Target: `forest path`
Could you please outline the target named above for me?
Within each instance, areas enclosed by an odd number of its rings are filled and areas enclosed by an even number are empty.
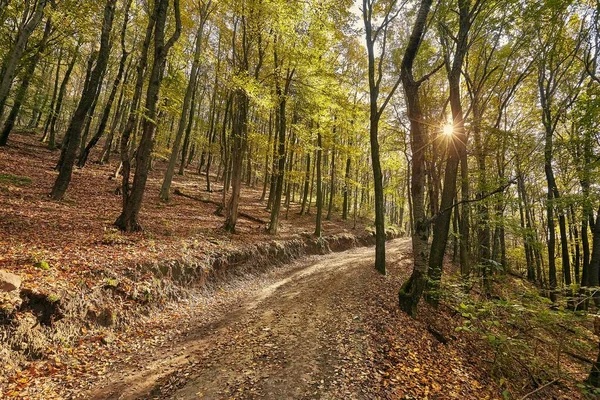
[[[371,246],[307,259],[268,284],[232,301],[219,319],[191,328],[185,336],[161,349],[156,349],[109,375],[91,391],[85,394],[85,398],[108,399],[164,398],[173,399],[223,399],[227,398],[252,399],[307,399],[368,398],[370,390],[365,384],[369,377],[362,372],[365,367],[376,363],[377,356],[369,345],[369,329],[366,323],[372,316],[365,305],[383,278],[373,270],[374,250]],[[409,271],[410,239],[397,239],[387,243],[388,262],[404,273]]]

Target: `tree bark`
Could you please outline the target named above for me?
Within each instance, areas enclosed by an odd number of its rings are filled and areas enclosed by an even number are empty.
[[[138,231],[142,229],[138,217],[141,207],[151,161],[152,151],[154,147],[158,97],[164,73],[167,55],[172,46],[178,39],[181,33],[181,20],[179,4],[179,0],[174,0],[174,5],[176,25],[175,32],[165,44],[165,28],[169,5],[169,0],[157,0],[154,9],[154,59],[147,91],[145,104],[146,114],[142,124],[142,135],[136,155],[136,169],[131,191],[125,203],[121,214],[114,223],[122,231]]]
[[[410,123],[410,131],[412,158],[411,166],[412,170],[411,182],[412,224],[413,224],[411,237],[413,250],[413,271],[410,278],[405,282],[399,292],[399,305],[402,310],[414,318],[417,312],[417,307],[427,282],[427,261],[429,226],[425,216],[425,201],[424,197],[425,181],[425,158],[426,136],[419,96],[420,81],[416,81],[413,74],[413,68],[425,30],[427,19],[431,8],[432,0],[421,0],[416,18],[412,28],[407,47],[404,54],[401,66],[401,76],[407,108],[407,113]]]
[[[64,157],[61,164],[58,176],[56,180],[50,196],[55,200],[61,200],[67,189],[71,179],[72,172],[77,150],[79,146],[81,138],[81,133],[86,117],[101,84],[101,80],[107,65],[110,53],[110,35],[114,17],[116,0],[107,0],[104,10],[104,14],[100,42],[100,49],[98,55],[97,61],[88,83],[84,88],[81,98],[65,135],[68,139],[67,146],[64,151]]]
[[[15,97],[13,105],[0,134],[0,146],[4,146],[7,144],[8,138],[15,124],[15,122],[19,113],[32,78],[33,78],[37,65],[42,55],[45,51],[46,45],[51,31],[52,25],[51,18],[48,16],[43,36],[37,46],[35,54],[29,62],[20,86]]]
[[[35,9],[28,21],[25,22],[18,32],[16,41],[5,59],[1,69],[3,73],[0,83],[0,120],[2,119],[6,102],[12,85],[15,73],[27,44],[29,38],[43,18],[44,9],[48,1],[46,0],[37,0],[35,3]]]
[[[200,57],[202,49],[203,34],[205,22],[208,15],[208,8],[210,5],[210,0],[207,5],[202,5],[201,16],[201,20],[196,35],[195,49],[190,76],[185,94],[178,126],[165,175],[160,192],[159,198],[163,201],[168,201],[171,183],[174,174],[182,138],[187,125],[188,115],[193,95],[198,77],[200,62]]]
[[[453,119],[454,133],[449,137],[448,156],[446,164],[443,189],[440,208],[440,212],[434,222],[433,233],[428,269],[429,281],[428,289],[429,295],[428,299],[433,303],[437,303],[438,293],[441,281],[443,266],[443,260],[446,248],[454,199],[456,195],[457,173],[460,160],[466,150],[467,135],[465,130],[463,112],[461,103],[460,84],[462,65],[468,46],[468,35],[472,20],[469,0],[458,0],[459,10],[459,30],[452,64],[448,71],[448,77],[450,93],[450,102]]]
[[[98,142],[104,133],[107,125],[114,100],[125,71],[126,61],[129,54],[126,49],[125,44],[125,39],[129,17],[129,11],[131,3],[131,0],[127,0],[125,4],[124,15],[124,20],[121,31],[121,55],[117,75],[114,81],[107,101],[96,133],[80,154],[77,166],[82,169],[85,166],[91,150]]]
[[[320,131],[320,127],[317,127],[317,148],[315,164],[316,164],[316,197],[317,195],[316,204],[317,209],[316,214],[316,225],[314,235],[321,238],[321,225],[323,204],[322,183],[322,173],[321,169],[322,157],[322,136]]]

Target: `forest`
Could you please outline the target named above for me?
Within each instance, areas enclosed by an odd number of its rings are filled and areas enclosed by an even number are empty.
[[[600,396],[600,0],[0,0],[0,398],[355,399],[588,399]]]

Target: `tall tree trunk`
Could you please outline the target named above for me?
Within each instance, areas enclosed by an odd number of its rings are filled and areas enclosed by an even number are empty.
[[[136,78],[133,97],[131,101],[130,109],[125,127],[121,135],[121,139],[119,145],[120,149],[121,167],[117,167],[117,171],[122,167],[122,204],[124,209],[129,202],[130,190],[131,157],[130,152],[130,141],[132,145],[135,143],[135,131],[138,125],[138,115],[144,83],[144,73],[146,70],[146,66],[148,59],[148,54],[155,24],[155,15],[150,14],[146,28],[145,37],[141,48],[141,52],[136,70]],[[130,140],[132,132],[134,136],[133,140]]]
[[[316,225],[314,235],[321,238],[322,218],[323,201],[322,186],[322,173],[321,169],[322,157],[322,136],[320,131],[320,127],[317,126],[317,148],[315,164],[316,164],[316,197],[317,195],[316,204],[317,209],[316,214]]]
[[[450,102],[453,119],[454,133],[449,137],[448,156],[446,165],[440,211],[436,216],[433,228],[433,237],[431,247],[428,272],[429,276],[429,298],[433,303],[437,303],[438,294],[443,268],[443,260],[446,248],[454,199],[456,195],[457,173],[460,160],[466,150],[467,135],[465,130],[463,112],[461,103],[460,84],[462,65],[468,46],[468,35],[472,20],[469,0],[458,0],[459,10],[459,29],[455,51],[451,66],[448,70],[448,78],[450,93]],[[451,60],[446,60],[449,65]]]
[[[103,164],[109,164],[116,130],[120,126],[119,132],[122,132],[124,126],[125,120],[124,116],[126,116],[129,108],[129,103],[124,101],[125,90],[126,88],[125,82],[127,82],[130,75],[132,61],[131,58],[126,71],[124,80],[120,92],[109,133],[100,155],[98,159],[98,163]]]
[[[31,16],[20,28],[13,46],[3,62],[1,70],[3,74],[0,83],[0,120],[2,119],[6,102],[12,85],[15,73],[27,44],[29,38],[43,18],[44,9],[48,1],[46,0],[37,0],[34,4],[35,9]]]
[[[176,165],[182,138],[187,125],[188,114],[197,82],[200,63],[200,57],[202,49],[203,34],[205,22],[209,11],[205,9],[210,5],[210,1],[207,5],[202,5],[201,16],[201,20],[196,34],[195,51],[189,80],[185,94],[178,126],[170,156],[168,165],[166,170],[159,197],[163,201],[168,201],[170,196],[170,188]]]
[[[427,20],[433,0],[421,0],[406,50],[404,54],[401,66],[401,76],[407,108],[407,113],[410,123],[410,131],[412,158],[411,196],[412,202],[412,225],[413,271],[410,278],[405,282],[399,292],[399,305],[402,310],[415,318],[417,311],[417,307],[427,282],[427,259],[429,228],[429,224],[426,220],[424,191],[425,187],[425,159],[426,135],[419,95],[419,87],[422,81],[416,81],[413,74],[413,67],[425,30]]]
[[[307,202],[309,193],[310,183],[310,177],[311,163],[310,150],[306,155],[306,167],[304,179],[303,190],[300,215],[304,215],[307,210]]]
[[[469,198],[469,187],[468,164],[466,151],[462,153],[460,162],[461,166],[461,201],[463,202],[461,206],[461,214],[462,216],[459,227],[460,233],[460,267],[462,276],[467,277],[470,273],[471,268],[470,263],[469,244],[470,240],[469,233],[470,228],[469,227],[469,206],[467,202]]]
[[[59,88],[61,64],[63,55],[63,51],[62,46],[59,52],[56,70],[55,74],[55,78],[53,87],[53,91],[49,108],[49,112],[47,117],[44,123],[43,135],[41,141],[41,142],[45,142],[48,140],[49,126],[54,110],[58,93]]]
[[[124,21],[122,26],[120,38],[121,40],[121,55],[117,75],[114,81],[107,101],[96,133],[80,154],[77,165],[79,168],[83,168],[87,161],[90,151],[98,142],[104,133],[108,122],[113,103],[115,98],[124,73],[125,71],[126,61],[129,54],[126,49],[125,44],[125,39],[129,17],[129,11],[131,3],[131,0],[126,0],[124,12]]]
[[[65,137],[68,137],[68,141],[58,175],[50,195],[55,200],[61,200],[67,189],[71,179],[72,172],[77,150],[79,146],[81,138],[81,133],[86,117],[101,84],[101,80],[107,65],[110,53],[110,37],[115,9],[116,0],[107,0],[104,10],[104,14],[100,42],[100,49],[98,55],[97,61],[88,83],[84,88],[80,101],[67,130]]]
[[[154,59],[147,91],[145,108],[147,112],[142,124],[142,135],[136,156],[136,168],[132,188],[121,214],[114,224],[123,231],[138,231],[142,229],[138,219],[139,212],[141,207],[151,161],[151,155],[154,147],[158,96],[164,73],[167,55],[172,46],[178,39],[181,33],[181,20],[179,4],[179,0],[174,0],[174,5],[176,25],[175,31],[169,40],[165,43],[165,28],[169,4],[169,0],[157,0],[154,9]]]
[[[278,93],[279,103],[277,116],[276,118],[278,122],[276,125],[278,129],[278,148],[277,157],[278,161],[277,166],[277,173],[276,177],[271,215],[269,229],[269,233],[273,235],[277,234],[279,222],[279,215],[281,204],[285,171],[286,159],[285,141],[286,137],[285,133],[286,129],[286,99],[283,95],[280,88],[277,88]]]
[[[56,147],[56,126],[57,120],[60,115],[68,83],[76,62],[79,55],[78,48],[76,51],[71,61],[68,66],[60,86],[56,102],[56,106],[52,111],[50,117],[49,127],[48,148],[53,151]]]
[[[334,148],[331,154],[330,188],[329,202],[328,207],[328,211],[325,219],[330,221],[332,212],[334,199],[335,195],[335,188],[336,190],[335,183],[335,161],[336,157],[335,152],[335,144]],[[334,131],[334,141],[335,139],[335,129]]]
[[[276,235],[278,231],[279,223],[279,214],[281,206],[281,201],[283,190],[286,160],[286,130],[287,126],[286,119],[286,112],[287,98],[292,79],[296,70],[288,68],[284,83],[284,88],[281,87],[280,76],[276,80],[276,94],[278,102],[278,107],[276,117],[276,125],[278,132],[277,174],[269,227],[268,230],[269,234]],[[278,56],[276,48],[277,44],[275,42],[274,61],[276,73],[278,76],[282,70],[278,60]]]
[[[349,197],[350,185],[351,163],[351,158],[349,154],[346,160],[345,176],[344,177],[343,202],[342,219],[347,221],[349,210]],[[350,146],[353,143],[350,141]]]
[[[8,138],[14,126],[17,117],[19,113],[32,78],[33,78],[35,70],[40,59],[45,50],[46,45],[51,31],[52,23],[50,18],[47,18],[46,24],[43,36],[37,46],[35,54],[29,62],[21,83],[21,85],[18,90],[10,112],[6,120],[0,136],[0,146],[4,146],[7,144]]]

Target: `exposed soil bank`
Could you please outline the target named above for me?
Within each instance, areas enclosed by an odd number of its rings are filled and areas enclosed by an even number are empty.
[[[159,311],[167,305],[191,300],[198,294],[212,291],[237,280],[250,279],[278,266],[289,263],[304,256],[344,251],[356,247],[374,245],[374,235],[370,232],[364,232],[358,235],[340,234],[317,238],[307,235],[289,240],[275,240],[245,246],[192,259],[181,259],[139,264],[132,268],[123,269],[125,275],[98,276],[96,285],[81,284],[77,293],[43,293],[26,287],[12,294],[14,307],[5,309],[0,314],[0,353],[5,364],[16,370],[26,368],[38,361],[46,360],[52,352],[52,348],[75,344],[83,338],[101,335],[103,341],[108,336],[106,332],[118,332],[138,323],[140,319]],[[5,376],[0,379],[0,386],[10,381],[10,376]],[[389,239],[397,235],[389,232]]]

